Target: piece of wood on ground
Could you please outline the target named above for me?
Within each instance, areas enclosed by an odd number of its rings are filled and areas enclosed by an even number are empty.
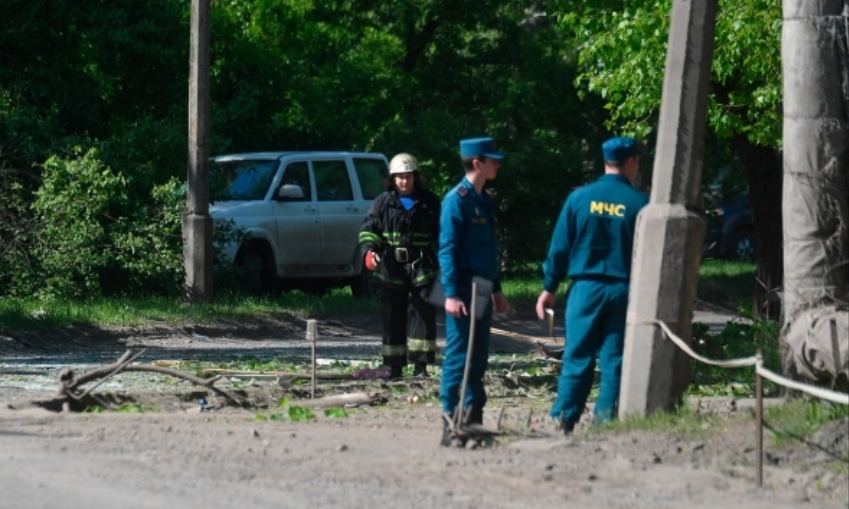
[[[558,342],[555,338],[543,336],[536,336],[514,332],[509,331],[493,327],[491,327],[490,330],[492,334],[530,341],[536,343],[551,343],[555,344]]]
[[[295,405],[307,408],[338,408],[345,407],[381,404],[385,400],[380,392],[358,392],[356,393],[344,394],[321,397],[314,400],[300,400],[291,403]]]

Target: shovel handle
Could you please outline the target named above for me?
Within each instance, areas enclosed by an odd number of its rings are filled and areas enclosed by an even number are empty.
[[[464,371],[460,394],[460,400],[456,412],[456,421],[455,426],[458,430],[463,422],[463,417],[465,406],[465,397],[470,371],[474,342],[476,321],[476,317],[475,313],[477,297],[477,283],[472,281],[471,309],[468,311],[470,319],[470,328],[468,341],[467,356],[465,362]]]

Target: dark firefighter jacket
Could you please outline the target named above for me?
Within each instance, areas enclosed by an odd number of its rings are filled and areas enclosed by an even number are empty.
[[[361,257],[372,249],[380,256],[381,261],[375,275],[384,284],[397,287],[403,286],[408,279],[415,286],[426,286],[435,278],[438,266],[435,250],[439,237],[440,201],[434,193],[422,188],[416,189],[417,201],[409,211],[405,209],[400,200],[397,189],[392,187],[374,200],[360,231],[359,238]]]

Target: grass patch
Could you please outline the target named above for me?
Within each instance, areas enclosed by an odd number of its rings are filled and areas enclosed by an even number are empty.
[[[712,259],[708,259],[701,264],[699,272],[699,280],[697,292],[697,297],[701,300],[719,304],[734,308],[751,306],[755,288],[757,268],[756,264]]]
[[[832,421],[840,419],[849,420],[849,406],[830,403],[825,401],[799,399],[780,406],[764,408],[764,422],[771,429],[774,442],[779,446],[788,445],[797,441],[811,436],[826,424]]]
[[[186,304],[177,299],[154,297],[133,299],[125,298],[99,299],[84,301],[23,299],[5,297],[0,299],[0,329],[11,328],[27,329],[49,327],[65,327],[80,324],[88,324],[106,326],[134,326],[161,323],[176,325],[187,323],[210,323],[218,321],[247,321],[257,318],[278,316],[284,312],[301,319],[346,316],[368,313],[379,313],[379,301],[352,298],[348,289],[337,289],[324,296],[309,295],[296,290],[272,297],[260,297],[231,293],[220,295],[211,303]]]
[[[757,264],[713,259],[707,259],[699,266],[699,275],[698,298],[704,300],[732,306],[736,309],[741,303],[748,306],[754,294]],[[541,264],[530,264],[518,270],[502,275],[502,287],[505,294],[515,303],[530,302],[535,303],[542,290],[543,278]],[[558,290],[557,298],[561,304],[570,283],[567,278]]]
[[[719,422],[719,418],[708,414],[701,414],[691,411],[688,405],[684,404],[672,412],[656,412],[647,416],[634,415],[627,417],[623,420],[613,420],[602,425],[591,428],[591,432],[595,433],[636,431],[657,432],[673,432],[685,435],[697,435],[705,432],[714,426]]]
[[[63,300],[47,300],[0,297],[0,328],[32,329],[48,327],[65,327],[82,324],[106,326],[137,326],[161,323],[172,325],[191,323],[235,322],[278,316],[284,312],[301,319],[352,316],[364,314],[379,314],[380,304],[377,300],[353,299],[348,288],[337,288],[322,296],[312,295],[297,290],[270,297],[259,297],[237,293],[222,293],[211,303],[186,304],[175,298],[155,297],[133,298],[101,298],[83,301]],[[751,297],[756,266],[749,264],[708,260],[700,268],[700,291]],[[542,271],[537,264],[522,271],[505,274],[502,281],[503,290],[511,302],[511,308],[532,314],[536,300],[542,289]],[[562,307],[569,280],[558,289],[558,306]]]

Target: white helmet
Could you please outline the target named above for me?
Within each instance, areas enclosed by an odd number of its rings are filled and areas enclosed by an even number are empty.
[[[394,156],[390,162],[390,175],[395,174],[413,172],[418,171],[418,160],[413,156],[406,153],[400,153]]]

